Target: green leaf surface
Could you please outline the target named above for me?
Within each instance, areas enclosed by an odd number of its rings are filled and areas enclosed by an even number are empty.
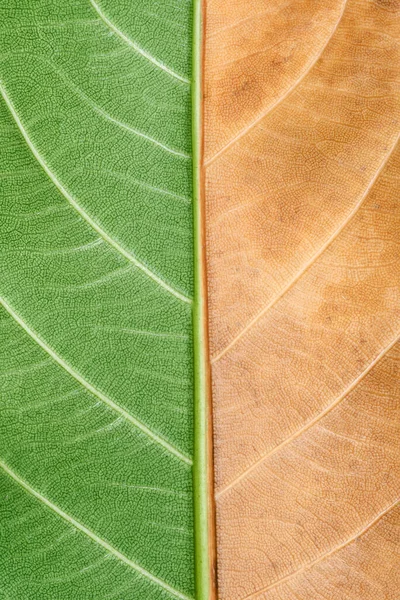
[[[34,0],[1,0],[0,5],[0,289],[1,298],[0,327],[0,597],[15,600],[78,599],[184,599],[194,597],[194,559],[192,469],[193,441],[193,344],[192,340],[193,236],[191,136],[191,53],[192,7],[188,0],[112,0]]]

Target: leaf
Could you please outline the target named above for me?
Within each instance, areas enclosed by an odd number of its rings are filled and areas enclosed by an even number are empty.
[[[220,599],[307,600],[325,598],[331,600],[396,598],[400,584],[398,564],[400,515],[399,500],[400,303],[399,234],[400,103],[399,2],[359,0],[312,2],[213,0],[207,10],[206,70],[206,147],[207,236],[211,355],[213,385],[219,588]]]
[[[399,519],[400,278],[399,261],[400,6],[398,0],[251,0],[168,1],[54,0],[7,0],[0,4],[0,428],[0,598],[7,600],[105,600],[215,600],[215,551],[209,353],[212,371],[219,598],[225,600],[394,599],[400,584],[397,566]]]
[[[185,1],[157,2],[135,1],[134,10],[124,3],[107,0],[42,1],[8,0],[0,4],[0,95],[1,332],[0,545],[0,596],[9,599],[187,599],[194,596],[193,490],[192,485],[193,430],[193,339],[192,330],[193,262],[191,100],[190,92],[192,27],[191,4]]]

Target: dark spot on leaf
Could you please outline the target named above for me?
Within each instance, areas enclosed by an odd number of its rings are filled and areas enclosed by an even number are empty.
[[[398,11],[400,10],[400,0],[374,0],[375,4],[380,7],[393,12]]]

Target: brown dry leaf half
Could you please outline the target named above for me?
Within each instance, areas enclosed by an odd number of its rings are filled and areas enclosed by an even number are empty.
[[[227,600],[398,600],[400,591],[400,211],[400,0],[208,0],[206,10],[205,115],[205,163],[210,331],[214,415],[219,599]]]

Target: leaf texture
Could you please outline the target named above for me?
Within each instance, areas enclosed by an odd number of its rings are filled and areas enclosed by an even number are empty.
[[[284,1],[256,2],[211,0],[207,7],[205,111],[206,129],[205,161],[210,334],[213,388],[219,591],[222,600],[364,600],[397,598],[399,589],[400,479],[400,262],[399,257],[400,193],[400,4],[395,0]]]
[[[114,0],[32,1],[0,1],[0,556],[0,598],[7,600],[102,599],[139,600],[213,600],[211,573],[204,572],[213,561],[212,510],[205,514],[209,481],[207,445],[207,339],[198,353],[197,339],[203,335],[208,303],[213,390],[219,599],[224,600],[397,600],[399,587],[400,482],[400,270],[398,234],[400,226],[400,8],[398,0],[245,0],[203,2],[206,27],[204,89],[204,161],[200,163],[202,110],[193,115],[193,99],[201,87],[197,10],[188,0]],[[202,264],[203,230],[207,239],[207,265]],[[207,268],[208,298],[199,297]],[[205,195],[206,224],[200,200]]]
[[[191,5],[185,0],[162,2],[135,1],[134,10],[124,1],[96,0],[53,1],[7,0],[0,3],[0,251],[1,255],[0,446],[0,597],[14,600],[69,598],[186,599],[194,596],[192,472],[193,386],[191,297],[193,293],[193,252],[190,84]]]

